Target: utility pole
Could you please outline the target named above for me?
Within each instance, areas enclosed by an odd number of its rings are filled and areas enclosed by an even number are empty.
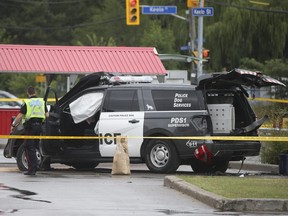
[[[198,19],[198,58],[200,58],[200,59],[197,64],[197,78],[196,82],[200,81],[199,80],[199,77],[202,75],[203,71],[203,62],[202,60],[203,56],[202,52],[203,44],[203,16],[199,16]],[[199,2],[199,6],[202,7],[204,7],[203,2],[204,4],[204,0],[200,0]]]
[[[189,8],[189,21],[190,43],[190,49],[192,57],[193,57],[194,54],[193,53],[195,49],[196,30],[195,20],[195,16],[192,15],[192,8]],[[197,79],[197,72],[195,68],[194,62],[192,60],[191,65],[191,78],[190,76],[191,83],[191,85],[193,81],[196,81],[197,83],[197,80],[193,80],[192,74],[194,73],[196,74],[195,79]]]

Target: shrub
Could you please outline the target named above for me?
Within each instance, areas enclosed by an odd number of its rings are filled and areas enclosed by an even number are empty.
[[[260,136],[265,136],[278,137],[283,136],[288,137],[288,131],[284,130],[288,128],[287,125],[287,121],[282,121],[287,118],[287,104],[276,103],[263,105],[258,103],[255,107],[255,104],[253,108],[258,117],[261,117],[268,113],[269,118],[268,122],[264,124],[272,129],[264,132],[260,129]],[[280,142],[276,141],[268,142],[262,142],[261,152],[260,154],[262,163],[279,164],[279,154],[284,152],[288,154],[288,139],[287,142]]]
[[[260,152],[261,158],[261,162],[264,163],[275,164],[279,164],[279,154],[284,153],[288,153],[288,139],[287,142],[277,142],[279,141],[262,142],[261,153]],[[288,133],[286,130],[285,132],[281,131],[272,131],[268,134],[272,137],[276,136],[275,137],[287,136],[288,134]]]

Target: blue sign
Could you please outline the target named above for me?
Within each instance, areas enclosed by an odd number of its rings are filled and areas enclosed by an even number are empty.
[[[170,14],[177,14],[177,6],[142,6],[142,14],[151,14],[149,15],[155,14],[159,15]]]
[[[182,51],[191,50],[191,46],[181,46],[180,49]]]
[[[192,15],[195,16],[213,16],[214,14],[214,8],[212,7],[203,7],[201,8],[193,8],[192,11]]]

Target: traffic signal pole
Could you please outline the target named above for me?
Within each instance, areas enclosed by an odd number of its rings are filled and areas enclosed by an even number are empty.
[[[201,59],[198,62],[197,66],[197,70],[196,81],[197,82],[199,81],[199,77],[202,75],[203,71],[203,60],[202,62],[203,56],[202,52],[203,44],[203,16],[199,16],[198,19],[198,57]],[[204,7],[203,2],[204,4],[204,0],[200,0],[199,3],[200,7]]]
[[[195,16],[192,15],[192,8],[189,9],[189,14],[190,18],[189,20],[190,38],[190,46],[191,56],[194,57],[193,55],[194,55],[193,53],[195,49],[196,30],[195,20]],[[191,84],[195,82],[195,80],[197,84],[197,72],[195,66],[195,65],[192,60],[191,65],[191,74],[190,81],[191,79]],[[193,74],[195,74],[195,77],[192,77]]]

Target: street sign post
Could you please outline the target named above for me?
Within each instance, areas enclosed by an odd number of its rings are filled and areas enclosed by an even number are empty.
[[[177,6],[142,6],[142,14],[153,15],[153,14],[160,15],[173,14],[177,14]]]
[[[214,16],[214,8],[212,7],[201,7],[203,8],[199,7],[201,8],[192,8],[192,15],[195,16]]]

